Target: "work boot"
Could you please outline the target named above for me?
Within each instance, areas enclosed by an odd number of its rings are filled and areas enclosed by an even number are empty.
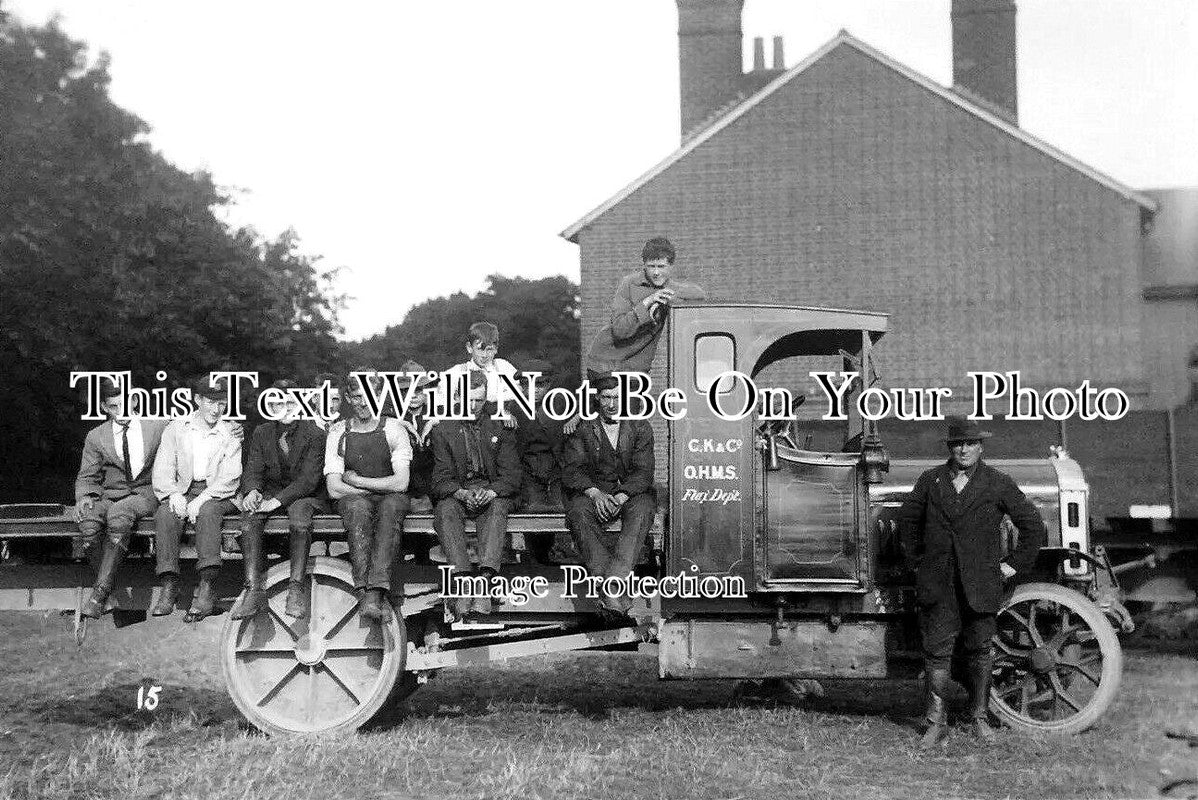
[[[359,613],[364,618],[385,624],[391,621],[392,617],[391,609],[386,590],[377,588],[372,588],[367,590],[359,607]]]
[[[160,585],[160,592],[157,600],[150,613],[154,616],[166,616],[174,613],[179,597],[179,576],[175,573],[166,573],[161,576]]]
[[[290,532],[290,548],[289,552],[290,572],[289,588],[285,608],[285,614],[296,619],[307,617],[310,613],[309,598],[304,582],[311,542],[311,530],[292,528]]]
[[[988,655],[971,658],[968,666],[967,681],[969,692],[969,716],[971,730],[978,739],[987,744],[993,744],[998,736],[988,721],[988,705],[992,674],[993,657]]]
[[[930,750],[939,745],[947,735],[947,708],[946,697],[951,679],[947,668],[930,668],[926,670],[925,688],[927,705],[925,716],[927,726],[919,744],[920,750]]]
[[[243,536],[243,562],[245,577],[244,585],[245,590],[230,613],[231,618],[239,620],[254,617],[267,609],[266,595],[263,589],[261,565],[262,536],[248,533]]]
[[[216,597],[215,588],[215,580],[219,571],[219,567],[204,567],[200,572],[200,577],[196,592],[193,598],[191,606],[185,618],[185,622],[197,622],[213,614]]]
[[[121,551],[120,546],[106,539],[102,544],[103,549],[97,569],[97,573],[93,591],[90,597],[81,610],[81,615],[90,618],[99,619],[106,610],[106,603],[113,587],[116,570],[120,561]]]

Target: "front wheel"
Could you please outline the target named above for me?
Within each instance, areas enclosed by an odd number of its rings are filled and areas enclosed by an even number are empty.
[[[282,613],[289,580],[289,563],[278,564],[264,576],[269,609],[249,620],[228,620],[222,634],[222,665],[228,693],[248,720],[258,728],[271,734],[355,731],[375,716],[385,704],[399,692],[410,693],[416,686],[414,677],[402,670],[407,650],[404,621],[393,618],[386,626],[360,617],[350,569],[343,560],[315,556],[310,564],[310,616],[297,620]]]
[[[1018,586],[998,614],[993,679],[989,706],[995,715],[1012,727],[1038,732],[1074,734],[1093,726],[1111,704],[1118,691],[1122,673],[1122,650],[1114,630],[1101,610],[1082,594],[1057,584],[1031,583]]]

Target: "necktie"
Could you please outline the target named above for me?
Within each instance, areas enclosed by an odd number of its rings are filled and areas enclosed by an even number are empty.
[[[279,436],[279,447],[285,457],[289,457],[289,445],[286,430]]]
[[[130,453],[128,439],[128,424],[119,425],[121,441],[121,454],[123,459],[125,476],[128,483],[132,483],[134,476],[132,475]]]

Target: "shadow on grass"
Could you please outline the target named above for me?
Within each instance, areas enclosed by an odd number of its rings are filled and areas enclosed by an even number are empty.
[[[161,691],[159,702],[152,711],[137,709],[138,695],[145,683],[128,683],[103,688],[91,695],[66,697],[57,697],[32,709],[40,721],[54,725],[66,725],[93,728],[110,727],[127,732],[138,731],[173,717],[188,717],[194,720],[196,726],[204,728],[240,723],[242,717],[226,694],[214,689],[171,686]]]

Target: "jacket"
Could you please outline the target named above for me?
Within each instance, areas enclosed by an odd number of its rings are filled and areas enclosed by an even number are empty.
[[[123,456],[116,450],[113,429],[113,422],[109,420],[92,429],[85,438],[75,489],[76,503],[89,496],[99,499],[117,500],[135,494],[140,494],[153,499],[152,470],[163,432],[168,423],[164,420],[140,420],[144,453],[143,466],[140,474],[134,476],[131,484],[126,478]]]
[[[482,464],[488,482],[483,486],[492,490],[500,497],[515,497],[519,492],[522,479],[521,461],[514,432],[505,428],[497,421],[485,417],[479,420]],[[433,426],[430,436],[434,460],[431,484],[431,496],[436,500],[445,499],[464,487],[469,464],[462,430],[465,424],[460,421],[446,420]]]
[[[652,490],[655,464],[653,430],[646,420],[625,420],[621,422],[614,452],[598,420],[582,422],[564,444],[562,459],[562,488],[570,495],[581,494],[593,486],[608,494],[623,492],[631,496]]]
[[[189,435],[193,427],[200,424],[193,415],[185,418],[172,420],[164,429],[153,467],[153,488],[160,501],[165,500],[173,494],[186,494],[194,479],[192,471],[192,449]],[[227,420],[219,420],[216,424],[217,432],[216,441],[209,458],[209,479],[202,495],[209,499],[223,500],[233,497],[238,487],[242,471],[240,429]]]

